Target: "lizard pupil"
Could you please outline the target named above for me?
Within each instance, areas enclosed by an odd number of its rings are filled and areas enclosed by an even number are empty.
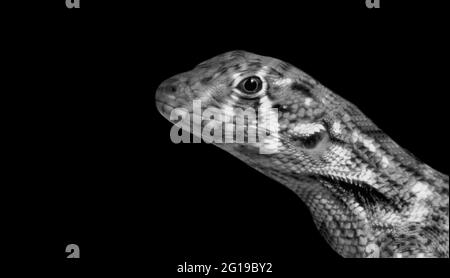
[[[247,94],[254,94],[258,92],[262,89],[262,82],[260,78],[256,76],[250,76],[252,77],[248,77],[241,81],[238,87],[241,91]]]

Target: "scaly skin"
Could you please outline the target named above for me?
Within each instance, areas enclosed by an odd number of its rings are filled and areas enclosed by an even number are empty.
[[[191,71],[174,76],[161,84],[156,94],[157,108],[168,120],[174,108],[186,108],[192,113],[193,100],[202,100],[202,108],[215,107],[232,114],[230,109],[251,107],[263,109],[278,108],[278,130],[270,137],[279,139],[276,152],[267,154],[258,152],[255,144],[241,143],[214,144],[234,155],[249,165],[293,190],[308,206],[318,229],[333,249],[344,257],[449,257],[449,250],[449,185],[448,176],[441,173],[422,163],[398,145],[375,125],[355,106],[329,90],[300,70],[280,60],[241,51],[233,51],[215,57],[200,64]],[[260,76],[264,86],[256,96],[245,95],[237,86],[247,76]]]

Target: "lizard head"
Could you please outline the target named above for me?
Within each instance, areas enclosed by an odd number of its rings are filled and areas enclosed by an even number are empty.
[[[202,109],[212,108],[226,116],[232,116],[228,123],[236,124],[234,117],[242,116],[244,111],[251,109],[256,112],[257,119],[269,115],[276,115],[276,127],[264,135],[256,144],[247,142],[241,143],[213,143],[233,154],[255,168],[273,177],[282,175],[286,177],[292,175],[329,175],[334,172],[333,178],[349,179],[351,171],[354,179],[363,178],[367,179],[365,169],[350,169],[349,159],[353,155],[348,146],[351,142],[350,129],[346,121],[349,117],[342,107],[349,107],[356,113],[355,108],[345,101],[332,96],[330,92],[305,73],[291,65],[280,60],[243,51],[231,51],[215,57],[200,64],[192,70],[175,76],[163,82],[158,89],[156,95],[157,108],[164,117],[175,122],[179,121],[179,114],[171,115],[177,109],[182,109],[191,115],[189,121],[182,124],[191,132],[192,117],[196,112],[194,108],[194,101],[198,101]],[[260,146],[265,145],[273,148],[266,153],[261,153]],[[204,116],[199,128],[204,128],[208,123]],[[246,131],[244,138],[248,139],[249,135]],[[261,129],[267,128],[259,122]]]
[[[332,247],[344,256],[371,256],[366,247],[379,244],[375,239],[383,229],[387,229],[410,222],[420,223],[431,216],[428,204],[433,199],[444,203],[438,207],[447,211],[447,218],[443,217],[448,229],[448,177],[432,176],[429,167],[423,165],[380,130],[352,104],[329,90],[302,71],[283,61],[242,51],[232,51],[215,57],[200,64],[192,70],[175,76],[163,82],[159,87],[156,94],[157,108],[163,116],[179,127],[227,151],[255,169],[287,186],[297,193],[310,208],[317,226]],[[439,201],[434,190],[439,190],[447,198]],[[439,179],[441,185],[432,188],[430,184],[438,184]],[[243,127],[241,135],[237,132],[239,127]]]

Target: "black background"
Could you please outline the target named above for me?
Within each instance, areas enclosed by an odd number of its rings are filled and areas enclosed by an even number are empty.
[[[270,1],[243,4],[239,2],[153,4],[122,1],[81,1],[81,9],[67,9],[63,0],[23,5],[20,18],[10,19],[9,24],[14,26],[11,57],[17,61],[10,72],[19,77],[12,92],[18,109],[8,119],[21,121],[14,138],[19,147],[13,149],[16,154],[11,169],[19,169],[11,183],[13,203],[9,210],[19,233],[14,232],[14,258],[33,258],[74,269],[83,267],[109,269],[124,265],[135,267],[149,273],[158,272],[175,275],[177,265],[185,262],[220,266],[220,262],[271,262],[275,273],[302,273],[312,269],[319,274],[332,268],[344,272],[362,262],[344,263],[319,235],[305,205],[288,189],[260,174],[220,149],[208,144],[172,144],[169,135],[171,125],[155,110],[154,93],[160,83],[175,74],[189,70],[202,61],[227,51],[241,49],[287,61],[306,72],[330,89],[353,103],[399,144],[439,171],[446,172],[447,147],[445,81],[443,67],[443,18],[436,13],[443,7],[431,6],[423,1],[381,1],[382,9],[366,9],[364,1]],[[81,250],[81,259],[77,261],[66,260],[65,245],[77,243]],[[33,248],[40,255],[31,255],[27,246]]]

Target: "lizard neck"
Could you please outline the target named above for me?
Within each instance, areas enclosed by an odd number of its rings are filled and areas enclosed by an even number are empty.
[[[299,185],[296,192],[309,206],[315,222],[319,230],[332,248],[345,257],[434,257],[448,257],[449,224],[448,219],[448,176],[444,175],[424,164],[410,160],[408,164],[400,163],[387,170],[379,170],[374,183],[368,184],[349,184],[344,181],[329,179],[321,177],[317,178],[315,183],[310,182],[306,185]]]

